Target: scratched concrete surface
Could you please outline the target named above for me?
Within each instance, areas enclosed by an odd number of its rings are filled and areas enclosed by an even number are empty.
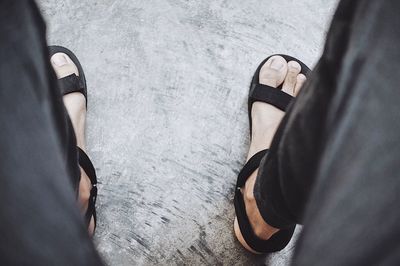
[[[294,240],[284,251],[268,256],[253,256],[244,251],[235,240],[231,230],[234,213],[232,202],[236,176],[244,161],[249,142],[246,100],[250,78],[261,59],[273,53],[288,53],[301,59],[313,67],[323,48],[324,39],[337,0],[281,0],[277,1],[237,0],[192,1],[188,0],[123,0],[61,1],[39,0],[39,4],[47,20],[49,43],[67,46],[75,51],[84,66],[89,85],[88,149],[98,171],[100,190],[98,202],[98,228],[95,241],[99,251],[109,265],[260,265],[288,265],[294,246]]]

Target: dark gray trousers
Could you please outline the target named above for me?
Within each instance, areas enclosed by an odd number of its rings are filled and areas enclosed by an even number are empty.
[[[284,118],[273,141],[269,154],[262,161],[254,190],[257,203],[263,217],[268,224],[281,229],[299,222],[305,226],[298,243],[293,261],[293,265],[391,265],[400,263],[400,209],[398,205],[400,201],[400,14],[400,2],[395,0],[370,1],[356,0],[341,0],[328,34],[324,52],[310,79]]]
[[[0,181],[0,265],[101,265],[101,261],[89,237],[77,205],[76,195],[80,177],[75,136],[56,84],[56,78],[50,64],[45,35],[45,26],[34,1],[10,0],[0,2]]]

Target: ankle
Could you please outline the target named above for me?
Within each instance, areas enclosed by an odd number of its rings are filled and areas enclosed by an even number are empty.
[[[256,200],[253,192],[255,183],[255,179],[253,176],[254,180],[250,180],[250,182],[246,184],[242,191],[248,217],[252,228],[255,235],[261,239],[267,240],[280,230],[273,227],[266,223],[263,218],[258,208]]]

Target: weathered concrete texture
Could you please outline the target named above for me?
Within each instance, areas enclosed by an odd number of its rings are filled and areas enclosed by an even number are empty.
[[[337,0],[281,0],[277,1],[241,0],[192,1],[186,0],[123,0],[61,1],[39,0],[48,23],[49,43],[64,45],[76,52],[85,68],[89,89],[88,148],[97,169],[100,183],[98,228],[95,240],[101,254],[110,265],[132,265],[175,264],[244,265],[254,264],[287,265],[293,248],[293,243],[284,251],[265,258],[250,255],[239,246],[232,233],[233,208],[232,201],[236,176],[244,161],[249,142],[246,102],[249,81],[256,67],[264,57],[277,52],[294,55],[312,66],[320,55],[326,31]]]

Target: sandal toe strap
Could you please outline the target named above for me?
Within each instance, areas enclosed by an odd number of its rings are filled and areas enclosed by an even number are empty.
[[[272,105],[285,112],[288,106],[294,98],[294,97],[286,93],[279,89],[269,86],[261,84],[257,84],[253,83],[250,90],[249,100],[250,102],[250,107],[254,102],[259,101],[264,102]]]
[[[60,79],[58,79],[58,85],[62,95],[65,95],[74,92],[79,92],[85,95],[83,82],[80,77],[74,73]]]

